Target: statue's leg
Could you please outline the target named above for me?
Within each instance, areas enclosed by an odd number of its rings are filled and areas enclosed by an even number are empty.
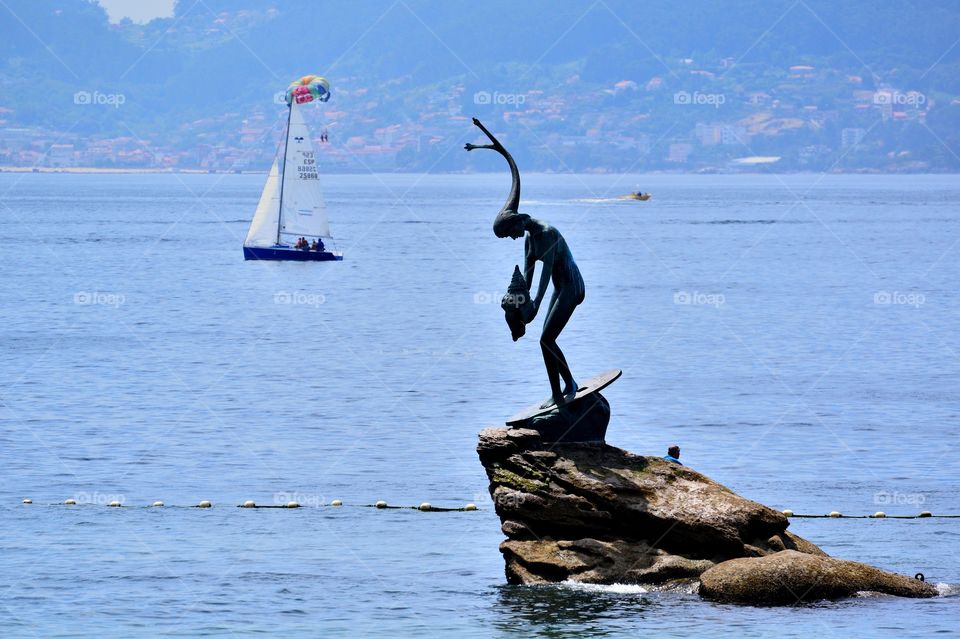
[[[564,386],[563,393],[565,396],[577,393],[578,387],[571,373],[564,355],[558,347],[556,351],[558,362],[559,373],[564,382]],[[584,297],[581,292],[580,298],[573,303],[560,328],[564,328],[566,324],[576,307],[583,301]]]
[[[564,383],[562,394],[566,396],[576,393],[578,387],[570,371],[564,355],[558,347],[556,351],[559,374]]]
[[[541,406],[542,409],[558,403],[562,399],[562,395],[559,382],[559,375],[556,357],[553,351],[556,349],[556,344],[551,345],[541,339],[541,346],[546,370],[551,389],[551,399]]]
[[[559,370],[556,353],[558,347],[555,340],[560,331],[552,327],[551,320],[554,316],[558,301],[558,296],[555,290],[549,304],[540,340],[540,344],[548,379],[551,389],[551,398],[540,407],[546,408],[561,401],[562,397],[559,381]]]
[[[576,300],[569,299],[565,296],[560,296],[555,293],[551,300],[550,306],[541,336],[540,343],[551,388],[553,403],[559,403],[563,397],[560,386],[560,379],[561,375],[568,389],[574,388],[575,384],[564,356],[558,345],[556,340],[568,321],[577,305]]]

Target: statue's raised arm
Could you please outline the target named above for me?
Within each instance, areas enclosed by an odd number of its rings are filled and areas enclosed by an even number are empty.
[[[512,182],[511,190],[505,203],[501,210],[501,215],[505,212],[518,212],[520,195],[520,178],[518,169],[512,156],[499,141],[477,118],[473,118],[473,123],[491,140],[492,144],[486,145],[476,145],[467,143],[464,148],[468,151],[476,149],[490,149],[496,151],[505,157],[511,170]]]

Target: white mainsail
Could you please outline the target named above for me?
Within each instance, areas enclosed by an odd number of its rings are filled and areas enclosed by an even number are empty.
[[[272,247],[276,242],[278,229],[280,221],[280,194],[279,159],[275,158],[262,193],[247,235],[243,245],[251,247]]]
[[[320,186],[316,159],[309,133],[301,111],[302,106],[294,102],[290,105],[291,111],[284,156],[282,194],[282,208],[280,218],[280,235],[282,242],[302,236],[309,237],[331,237],[323,196]]]

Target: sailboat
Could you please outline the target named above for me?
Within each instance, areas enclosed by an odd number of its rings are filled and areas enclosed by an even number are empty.
[[[332,238],[319,180],[317,160],[302,110],[306,104],[315,100],[326,102],[330,95],[328,82],[320,76],[305,76],[291,84],[286,93],[288,115],[282,152],[274,159],[243,246],[244,260],[338,261],[343,259],[342,253],[331,248]]]

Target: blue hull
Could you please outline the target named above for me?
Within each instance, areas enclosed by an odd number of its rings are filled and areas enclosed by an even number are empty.
[[[289,247],[272,247],[268,248],[250,247],[243,247],[245,260],[299,261],[342,261],[344,256],[326,251],[321,252],[300,250]]]

